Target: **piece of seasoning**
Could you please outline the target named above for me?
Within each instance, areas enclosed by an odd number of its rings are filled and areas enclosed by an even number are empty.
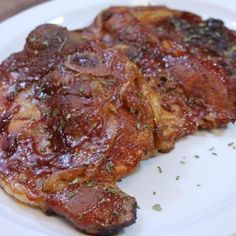
[[[52,116],[54,117],[60,114],[59,108],[58,110],[57,108],[52,111]]]
[[[152,208],[156,211],[160,211],[158,212],[162,211],[162,208],[160,204],[155,204],[155,206],[154,204]]]
[[[115,107],[111,107],[110,110],[116,114],[118,114],[117,109]]]
[[[125,199],[125,198],[129,199],[131,197],[129,195],[123,192],[120,192],[119,194],[120,198]]]
[[[161,167],[159,166],[157,167],[159,171],[159,173],[163,173]]]
[[[92,181],[88,181],[86,185],[86,187],[88,187],[89,188],[94,186],[94,182]]]
[[[31,42],[35,42],[37,39],[37,37],[35,36],[32,37],[28,40]]]
[[[198,184],[195,186],[199,187],[202,185]]]
[[[88,150],[90,151],[94,151],[95,149],[95,147],[91,144],[88,145]]]
[[[66,118],[67,120],[71,118],[71,113],[68,113],[66,116]]]
[[[156,195],[156,193],[157,192],[153,191],[153,195]]]
[[[176,180],[179,180],[180,176],[178,176],[177,175]]]
[[[116,192],[116,190],[111,187],[108,187],[106,188],[107,192],[108,192],[112,194],[115,194]]]
[[[61,40],[60,36],[57,35],[56,38],[60,44],[61,42],[62,44],[62,38]]]
[[[65,45],[67,41],[67,37],[65,37],[63,42],[61,44],[59,48],[58,47],[58,52],[61,52]]]
[[[72,184],[76,184],[80,183],[80,179],[79,178],[75,178],[72,182]]]
[[[138,209],[140,209],[140,207],[136,201],[135,206],[135,208]]]
[[[60,120],[59,123],[59,128],[60,130],[64,129],[65,125],[65,121],[64,120]]]
[[[118,216],[120,215],[118,211],[114,210],[113,209],[112,215],[119,217]]]
[[[137,130],[140,130],[141,126],[140,122],[137,122],[136,125]]]
[[[105,200],[107,199],[103,198],[98,202],[101,204],[105,202],[107,201]]]
[[[92,124],[92,128],[95,129],[98,125],[98,123],[96,122]]]
[[[111,173],[113,169],[114,166],[112,162],[107,162],[105,167],[106,167],[107,172]]]
[[[182,164],[186,164],[186,162],[182,161],[179,162]]]
[[[234,144],[234,142],[232,142],[227,145],[229,146],[233,146]]]
[[[198,159],[201,157],[198,155],[194,155],[195,158]]]
[[[214,149],[213,145],[209,150],[209,151],[213,151]]]
[[[72,191],[73,192],[69,192],[67,195],[68,199],[72,199],[76,194],[76,192]]]
[[[211,155],[217,156],[218,154],[214,152],[210,154],[213,154]]]
[[[20,174],[19,179],[19,180],[21,183],[25,183],[27,180],[27,176],[24,174]]]
[[[48,48],[49,46],[49,44],[47,40],[46,40],[42,42],[42,45]]]
[[[84,217],[83,213],[80,213],[79,215],[79,219],[83,219],[83,215]]]
[[[232,149],[236,149],[236,144],[233,142],[232,142],[228,144],[228,146],[234,148]]]

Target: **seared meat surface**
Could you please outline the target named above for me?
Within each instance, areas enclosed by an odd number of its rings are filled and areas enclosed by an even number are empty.
[[[0,66],[0,183],[6,192],[23,202],[40,208],[44,211],[53,212],[66,218],[82,231],[92,234],[110,235],[135,222],[136,218],[136,200],[117,187],[116,182],[134,170],[142,159],[150,157],[157,151],[166,152],[171,150],[178,138],[201,129],[222,127],[236,120],[236,79],[235,62],[236,48],[235,33],[227,29],[221,21],[212,19],[204,21],[198,16],[190,13],[177,11],[162,7],[113,7],[102,12],[89,27],[71,32],[65,28],[48,24],[40,26],[30,33],[25,44],[24,50],[9,57]]]
[[[121,50],[140,68],[149,84],[161,97],[161,103],[163,110],[162,114],[168,114],[168,119],[164,116],[160,117],[161,137],[162,142],[160,144],[157,139],[156,146],[159,151],[167,152],[173,147],[176,139],[186,134],[196,132],[199,128],[207,129],[225,126],[230,121],[235,121],[236,117],[236,80],[233,75],[234,73],[234,65],[235,33],[225,28],[221,23],[214,20],[202,21],[200,17],[189,13],[176,11],[163,7],[152,7],[113,7],[104,11],[99,15],[91,26],[83,30],[77,31],[82,33],[87,37],[100,40],[105,44]]]
[[[122,192],[116,185],[116,181],[132,171],[144,156],[150,156],[155,151],[153,130],[157,127],[160,107],[158,96],[148,87],[144,78],[135,65],[115,49],[108,49],[97,42],[84,39],[81,35],[69,32],[64,28],[53,25],[43,25],[34,30],[28,37],[24,50],[11,56],[3,62],[0,68],[1,114],[0,123],[1,130],[0,145],[0,184],[9,193],[21,201],[37,206],[46,211],[51,211],[64,216],[76,225],[82,231],[94,234],[111,234],[135,222],[136,216],[135,199]]]
[[[169,9],[165,7],[159,7],[152,10],[155,11],[156,20],[149,19],[155,26],[157,30],[158,37],[161,39],[168,38],[176,41],[183,44],[186,48],[189,53],[207,61],[211,61],[218,64],[225,68],[228,73],[232,75],[236,76],[236,32],[230,30],[225,27],[223,21],[216,19],[211,18],[204,21],[200,16],[189,12],[180,11],[176,11]],[[166,17],[159,17],[163,11],[166,12]]]

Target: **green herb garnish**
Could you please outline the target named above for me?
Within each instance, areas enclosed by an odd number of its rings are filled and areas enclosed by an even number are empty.
[[[161,208],[160,204],[155,204],[155,206],[154,204],[152,208],[155,210],[160,212],[161,210],[162,212],[162,206]]]
[[[83,219],[84,214],[82,213],[79,214],[79,219]]]
[[[116,189],[115,189],[111,187],[108,187],[106,188],[107,192],[108,192],[112,194],[115,194],[116,193]]]
[[[114,210],[113,209],[112,215],[119,217],[118,216],[120,215],[118,211]]]
[[[72,191],[73,192],[69,192],[67,195],[68,199],[72,199],[76,194],[76,192]]]
[[[135,206],[135,208],[138,209],[140,209],[140,207],[136,201]]]
[[[229,146],[233,146],[234,144],[234,142],[232,142],[227,145]]]
[[[65,45],[67,41],[67,37],[65,37],[63,42],[61,44],[58,50],[58,52],[61,52]]]
[[[46,40],[42,42],[42,45],[48,48],[49,46],[49,44],[47,40]]]
[[[60,114],[59,108],[58,110],[57,108],[52,111],[52,116],[54,117]]]
[[[71,113],[69,113],[66,115],[66,119],[69,120],[71,117]]]
[[[94,186],[94,182],[92,181],[88,181],[86,185],[86,187],[88,187],[89,188]]]
[[[136,125],[137,130],[140,130],[141,126],[140,122],[137,122]]]
[[[159,171],[159,173],[163,173],[161,167],[159,166],[157,167]]]
[[[105,202],[107,201],[105,200],[107,199],[103,198],[98,202],[101,204]]]
[[[76,184],[80,183],[80,178],[75,178],[72,182],[72,184]]]
[[[107,162],[106,164],[106,168],[107,172],[111,173],[112,171],[114,166],[112,162]]]
[[[37,38],[38,37],[34,36],[30,38],[29,41],[31,42],[35,42]]]

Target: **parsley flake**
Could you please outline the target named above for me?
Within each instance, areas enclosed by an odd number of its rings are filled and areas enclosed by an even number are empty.
[[[79,219],[83,219],[84,214],[82,213],[79,214]]]
[[[66,119],[69,120],[71,117],[71,113],[69,113],[66,115]]]
[[[42,42],[42,45],[46,47],[47,49],[49,46],[49,44],[47,40],[46,40]]]
[[[105,202],[107,201],[105,200],[107,199],[103,198],[98,202],[101,204]]]
[[[136,201],[135,206],[135,208],[138,209],[140,209],[140,207]]]
[[[120,215],[118,211],[114,210],[113,209],[112,215],[119,217],[118,216]]]
[[[111,187],[108,187],[106,188],[107,192],[108,192],[112,194],[115,194],[116,192],[116,190],[115,189]]]
[[[161,167],[159,166],[157,167],[159,171],[159,173],[163,173]]]
[[[213,145],[209,150],[209,151],[213,151],[214,149]]]
[[[80,183],[80,179],[79,178],[75,178],[72,182],[72,184],[76,184]]]
[[[88,181],[86,185],[86,187],[88,187],[89,188],[94,186],[94,182],[92,181]]]
[[[72,192],[74,191],[70,192],[67,194],[67,196],[69,200],[73,198],[76,194],[76,192]]]
[[[152,208],[156,211],[160,211],[158,212],[162,211],[162,208],[160,204],[155,204],[155,206],[154,204]]]
[[[65,45],[67,41],[67,37],[65,37],[63,42],[61,44],[59,48],[58,47],[58,52],[61,52]]]
[[[114,166],[112,162],[107,162],[105,167],[106,167],[107,172],[111,173],[113,169]]]

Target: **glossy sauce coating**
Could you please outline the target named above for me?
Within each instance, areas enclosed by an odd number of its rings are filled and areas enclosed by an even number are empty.
[[[196,132],[199,128],[207,129],[225,126],[229,121],[235,121],[236,117],[236,81],[233,75],[233,69],[228,73],[228,68],[234,68],[228,56],[223,56],[222,45],[219,43],[213,46],[222,52],[217,57],[224,61],[228,66],[223,67],[220,62],[216,60],[213,61],[204,59],[210,55],[205,49],[210,45],[202,46],[206,38],[218,41],[212,36],[214,28],[208,30],[199,44],[185,44],[183,37],[191,33],[191,26],[202,24],[210,24],[210,22],[202,22],[200,17],[190,13],[171,10],[165,7],[159,7],[152,6],[148,7],[113,7],[104,11],[98,16],[90,27],[79,31],[88,37],[98,39],[107,45],[111,46],[123,51],[143,72],[148,83],[161,96],[162,113],[162,117],[159,122],[163,132],[162,142],[157,141],[156,145],[159,151],[167,152],[173,147],[176,139],[186,134]],[[228,33],[229,37],[233,38],[234,33],[221,26],[219,27],[222,35]],[[230,43],[226,44],[228,48],[232,48],[235,43],[235,39]],[[184,32],[184,26],[190,25],[188,29],[189,33]],[[199,49],[194,53],[190,52],[193,47]],[[174,31],[174,22],[177,25]]]
[[[142,75],[134,64],[115,49],[107,49],[98,42],[90,41],[78,34],[72,33],[63,28],[53,25],[42,25],[37,28],[28,36],[24,51],[13,55],[4,61],[0,68],[1,110],[0,126],[1,130],[0,147],[0,178],[3,188],[18,199],[27,203],[41,207],[45,211],[52,211],[64,216],[74,223],[78,228],[86,232],[96,234],[111,234],[136,221],[135,199],[122,192],[114,183],[133,170],[144,156],[151,155],[155,151],[153,130],[157,127],[157,120],[159,113],[153,111],[152,106],[158,102],[159,98],[148,86]]]

